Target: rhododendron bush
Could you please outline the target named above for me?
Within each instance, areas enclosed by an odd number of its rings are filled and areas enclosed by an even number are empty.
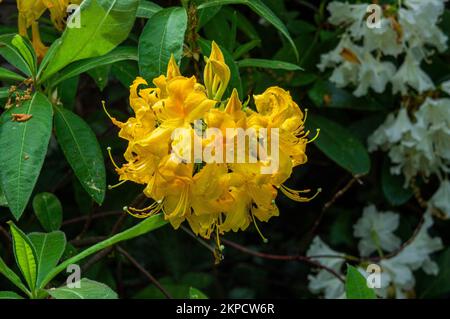
[[[2,0],[0,10],[0,299],[147,298],[288,298],[367,299],[441,298],[450,296],[449,250],[450,188],[450,14],[446,0],[314,1],[286,0],[73,0]]]

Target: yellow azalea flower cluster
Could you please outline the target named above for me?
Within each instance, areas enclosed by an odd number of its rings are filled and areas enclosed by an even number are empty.
[[[177,229],[186,220],[195,234],[208,238],[215,232],[217,240],[224,232],[244,230],[253,222],[259,233],[256,220],[267,222],[270,218],[279,214],[275,201],[279,189],[293,200],[302,202],[311,200],[300,195],[305,191],[296,191],[282,185],[290,176],[294,167],[307,162],[306,149],[308,132],[304,132],[305,116],[288,92],[278,87],[271,87],[261,94],[254,96],[255,110],[241,103],[237,91],[233,90],[230,98],[221,101],[230,80],[230,71],[218,46],[213,41],[211,56],[207,58],[204,73],[204,85],[198,82],[195,76],[185,77],[181,73],[172,55],[166,74],[153,79],[154,87],[149,87],[145,80],[138,77],[131,86],[129,102],[135,114],[125,122],[121,122],[110,116],[114,124],[120,128],[119,136],[130,143],[124,155],[126,163],[120,167],[114,163],[121,182],[130,181],[145,185],[144,193],[153,203],[144,209],[125,207],[128,212],[137,217],[146,217],[162,211],[166,219]],[[254,163],[204,163],[180,161],[173,155],[173,149],[189,150],[193,149],[182,145],[198,140],[206,149],[212,142],[211,137],[198,136],[193,127],[195,121],[201,121],[203,128],[217,128],[226,136],[226,128],[278,129],[279,149],[270,152],[279,152],[279,168],[270,174],[261,174],[261,167],[268,164],[262,161]],[[181,126],[189,134],[172,140],[172,133]]]
[[[38,57],[41,58],[46,54],[48,48],[42,43],[39,30],[39,25],[38,20],[48,8],[49,12],[50,10],[51,20],[55,27],[61,32],[64,28],[65,22],[64,20],[67,15],[67,7],[71,4],[80,4],[83,0],[17,0],[17,6],[19,13],[18,22],[19,34],[22,36],[28,37],[28,29],[32,27],[32,43]]]

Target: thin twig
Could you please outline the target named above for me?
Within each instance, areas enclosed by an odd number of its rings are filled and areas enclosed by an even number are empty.
[[[308,263],[314,266],[325,270],[333,275],[342,282],[345,280],[334,270],[314,260],[309,257],[300,255],[279,255],[263,253],[251,250],[234,242],[224,239],[222,239],[222,242],[229,246],[230,246],[240,251],[253,256],[271,260],[290,261],[299,261]]]
[[[132,257],[129,253],[119,246],[116,247],[117,251],[119,252],[126,258],[130,261],[132,265],[136,267],[140,272],[146,276],[149,281],[153,284],[164,294],[166,298],[170,299],[174,299],[173,298],[167,290],[159,283],[157,279],[150,274],[139,262]]]
[[[115,216],[123,214],[123,211],[110,211],[108,212],[104,212],[93,214],[91,217],[92,220],[97,219],[103,218],[104,217]],[[89,217],[89,216],[85,215],[87,216],[82,216],[67,220],[62,223],[63,226],[65,226],[82,222],[86,221]]]

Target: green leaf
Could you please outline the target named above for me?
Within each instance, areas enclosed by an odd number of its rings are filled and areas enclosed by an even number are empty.
[[[9,81],[22,81],[26,79],[22,76],[16,73],[4,68],[0,67],[0,80]]]
[[[9,63],[30,77],[33,73],[31,68],[28,64],[26,60],[20,53],[18,49],[11,43],[15,35],[13,34],[4,35],[0,36],[0,55],[4,57]]]
[[[108,65],[112,64],[116,62],[127,60],[131,60],[138,61],[137,51],[135,47],[119,47],[102,56],[83,60],[74,63],[65,68],[52,79],[52,85],[56,85],[64,81],[80,74],[99,67]]]
[[[277,30],[281,32],[291,45],[297,60],[299,59],[299,54],[295,44],[293,40],[290,35],[288,30],[282,21],[274,14],[272,10],[265,5],[262,1],[258,0],[212,0],[204,3],[198,6],[198,9],[201,9],[216,6],[232,4],[242,4],[246,5],[250,8],[256,13],[265,19],[274,26]]]
[[[4,275],[8,280],[21,290],[28,295],[30,295],[30,293],[28,289],[24,286],[19,276],[5,264],[2,258],[0,256],[0,274]]]
[[[45,279],[41,284],[42,288],[46,285],[57,275],[62,271],[64,271],[69,265],[74,264],[87,257],[99,251],[123,241],[126,241],[131,239],[142,235],[161,227],[167,223],[161,213],[148,218],[136,225],[103,241],[92,246],[75,256],[68,259],[56,267],[47,275]]]
[[[390,165],[389,160],[385,159],[383,163],[381,179],[381,184],[383,193],[386,198],[391,204],[395,206],[399,206],[405,204],[413,195],[412,190],[408,187],[404,189],[404,184],[405,180],[403,175],[394,175],[390,173]]]
[[[256,47],[260,46],[261,44],[261,40],[259,39],[254,39],[236,48],[236,49],[233,53],[233,57],[235,60],[238,59],[243,55],[247,53]]]
[[[320,133],[318,138],[315,143],[320,150],[332,160],[345,169],[355,175],[360,174],[367,174],[370,170],[371,163],[369,155],[364,145],[345,128],[337,123],[320,116],[314,115],[310,115],[307,122],[308,128],[315,132],[316,127],[320,129]]]
[[[37,57],[35,53],[34,49],[28,39],[24,38],[16,33],[11,42],[14,47],[16,47],[19,52],[25,60],[32,71],[32,75],[35,75],[37,68]]]
[[[7,207],[8,205],[8,203],[5,196],[4,195],[3,191],[2,190],[0,186],[0,206]]]
[[[34,291],[36,286],[38,269],[37,258],[35,248],[29,238],[12,222],[8,222],[12,236],[13,242],[14,253],[17,264],[23,276],[29,287],[32,292]]]
[[[166,73],[167,66],[172,53],[178,62],[181,58],[183,48],[185,32],[187,27],[187,14],[184,8],[180,7],[172,7],[160,11],[156,13],[148,20],[140,37],[138,50],[139,58],[139,66],[141,75],[149,81],[158,76]]]
[[[419,283],[421,288],[418,292],[419,298],[441,298],[449,293],[450,293],[450,247],[445,250],[437,256],[436,261],[439,267],[439,273],[436,275],[426,275]]]
[[[242,100],[243,96],[244,98],[243,93],[242,83],[241,81],[239,69],[230,52],[221,46],[221,49],[225,59],[226,64],[229,66],[231,74],[230,81],[227,91],[227,96],[231,95],[232,89],[235,88],[238,90],[239,96]],[[205,56],[209,56],[211,52],[211,48],[212,42],[208,40],[203,39],[199,39],[198,42],[203,55]]]
[[[327,107],[345,109],[351,109],[365,111],[378,111],[384,108],[382,105],[369,96],[358,98],[347,91],[343,89],[336,87],[336,85],[328,81],[324,81],[318,80],[315,84],[308,92],[309,97],[317,107]],[[324,96],[327,96],[327,103],[325,103]]]
[[[302,70],[302,68],[297,65],[290,63],[282,61],[259,59],[247,58],[249,59],[245,59],[238,61],[237,62],[238,66],[241,67],[252,67],[261,68],[278,69],[282,70],[295,71]]]
[[[72,110],[74,109],[76,103],[77,97],[78,88],[79,84],[80,76],[75,76],[73,77],[68,79],[61,82],[57,87],[57,94],[60,101],[65,108]]]
[[[122,62],[115,63],[112,67],[112,73],[115,78],[120,81],[120,82],[124,87],[128,89],[133,82],[136,78],[136,75],[140,74],[139,73],[139,69],[137,63],[134,61],[120,61]]]
[[[9,95],[9,88],[7,87],[2,87],[4,88],[0,88],[0,99],[7,98]]]
[[[41,287],[40,285],[43,280],[52,269],[56,267],[65,250],[66,244],[66,238],[64,233],[60,231],[55,231],[50,233],[32,233],[28,235],[29,238],[35,247],[38,267],[37,287]]]
[[[218,14],[222,7],[220,6],[216,6],[207,8],[199,9],[198,12],[198,18],[197,31],[198,31],[204,26],[212,19]]]
[[[0,291],[0,299],[23,299],[23,297],[14,292],[10,291]]]
[[[56,40],[55,40],[50,47],[41,62],[38,69],[37,75],[36,77],[38,82],[40,82],[40,79],[41,75],[55,55],[62,43],[62,39],[60,38]]]
[[[42,78],[42,82],[61,69],[71,63],[77,61],[88,58],[101,56],[109,52],[126,39],[134,23],[138,2],[137,0],[85,0],[80,4],[81,28],[66,28],[62,36],[62,44],[57,48],[54,56],[43,73]]]
[[[63,216],[63,209],[61,204],[58,198],[54,194],[48,193],[40,193],[35,196],[32,203],[35,214],[44,229],[49,232],[57,230],[61,227]]]
[[[208,299],[208,298],[204,293],[197,289],[193,287],[190,287],[189,290],[189,299]]]
[[[77,115],[66,109],[55,107],[55,130],[57,138],[66,158],[83,187],[90,196],[100,205],[103,201],[105,196],[106,184],[106,176],[103,156],[95,134],[86,122]]]
[[[136,17],[149,19],[150,18],[156,13],[161,10],[162,10],[162,7],[153,2],[144,0],[140,0],[138,8],[136,13]]]
[[[89,76],[94,80],[97,85],[98,88],[103,92],[108,83],[111,70],[111,66],[112,65],[108,64],[106,65],[98,66],[88,71]]]
[[[70,288],[66,286],[54,289],[48,289],[47,291],[53,298],[58,299],[118,299],[117,295],[111,288],[106,285],[102,283],[83,278],[79,283],[81,288]]]
[[[20,218],[28,202],[40,172],[46,155],[52,128],[52,106],[45,96],[40,93],[35,93],[31,100],[25,102],[19,107],[10,109],[2,115],[0,129],[0,149],[9,150],[0,152],[0,178],[1,186],[9,204],[9,208],[17,220]],[[27,114],[33,116],[25,122],[12,121],[12,113],[19,114]]]
[[[346,295],[347,299],[376,299],[376,295],[374,290],[368,287],[366,279],[358,270],[358,269],[350,265],[347,265],[347,275],[345,287],[346,289]]]

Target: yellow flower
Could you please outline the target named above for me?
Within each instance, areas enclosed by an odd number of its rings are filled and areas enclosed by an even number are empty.
[[[55,27],[60,31],[62,31],[64,27],[64,20],[67,15],[67,7],[71,4],[80,4],[83,0],[17,0],[17,7],[19,12],[18,21],[18,27],[20,36],[28,37],[28,29],[32,27],[32,43],[37,55],[39,59],[42,59],[48,49],[42,42],[40,37],[38,20],[47,9],[50,11],[51,19]]]
[[[205,58],[206,64],[204,71],[204,80],[208,95],[209,98],[219,101],[221,100],[225,92],[229,82],[230,78],[230,70],[225,61],[223,54],[218,46],[213,40],[212,45],[211,54],[209,58]]]
[[[126,163],[116,168],[120,181],[130,181],[145,185],[144,194],[153,201],[148,207],[141,209],[126,206],[126,210],[134,216],[143,218],[161,211],[175,229],[187,221],[195,234],[207,238],[214,234],[220,248],[219,236],[229,231],[246,230],[252,222],[264,240],[256,221],[266,222],[280,213],[275,202],[279,190],[291,199],[302,202],[310,200],[302,195],[305,191],[298,191],[288,188],[283,184],[290,176],[294,167],[307,162],[306,149],[308,132],[304,132],[305,116],[288,92],[278,87],[271,87],[261,94],[254,96],[256,112],[243,105],[235,88],[228,99],[222,100],[230,78],[230,71],[218,46],[213,42],[210,56],[207,60],[204,72],[205,85],[200,84],[195,77],[186,77],[182,75],[173,56],[169,61],[166,74],[158,76],[150,87],[144,79],[138,77],[130,87],[130,103],[135,115],[123,123],[111,117],[112,122],[120,128],[119,136],[129,141],[124,156]],[[244,137],[245,162],[239,162],[235,153],[228,157],[227,149],[237,150],[239,133],[254,129],[257,135]],[[252,138],[258,145],[269,144],[270,148],[253,150],[249,145]],[[274,158],[278,159],[278,168],[266,174],[264,169],[269,167]],[[217,152],[221,150],[213,147],[219,142],[218,147],[223,146],[224,161],[218,161]],[[266,138],[258,133],[265,130],[270,134]],[[210,151],[211,157],[205,157],[205,151]],[[200,145],[200,155],[195,152]],[[270,144],[277,139],[279,143]]]

